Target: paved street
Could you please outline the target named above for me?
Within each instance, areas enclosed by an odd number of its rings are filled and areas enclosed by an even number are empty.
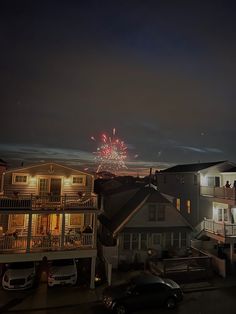
[[[36,291],[26,293],[24,297],[18,293],[16,295],[23,298],[22,301],[15,305],[14,304],[1,313],[26,313],[31,314],[35,313],[40,314],[61,314],[65,313],[70,314],[80,313],[92,314],[109,313],[103,306],[98,299],[98,295],[94,289],[94,291],[88,290],[84,291],[83,289],[74,287],[64,287],[48,290],[50,291],[45,291],[47,285],[41,285]],[[172,312],[182,314],[208,314],[212,313],[217,314],[227,313],[228,314],[235,314],[235,303],[236,287],[229,287],[221,289],[196,292],[186,293],[184,297],[184,301],[180,304],[178,308]],[[152,310],[150,311],[139,311],[140,314],[150,313],[151,314],[157,313],[156,310]],[[158,313],[171,313],[165,309],[164,309],[159,309]]]

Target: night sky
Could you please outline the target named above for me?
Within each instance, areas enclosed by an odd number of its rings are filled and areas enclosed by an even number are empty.
[[[89,138],[93,136],[98,139],[102,132],[111,133],[114,126],[120,138],[124,140],[128,147],[128,169],[137,167],[141,169],[150,166],[162,168],[173,164],[222,160],[236,161],[236,121],[236,87],[236,1],[221,0],[153,1],[120,1],[116,0],[104,1],[51,1],[21,1],[1,0],[0,5],[0,90],[1,118],[0,157],[14,165],[42,160],[66,161],[68,163],[87,167],[93,161],[97,143]]]

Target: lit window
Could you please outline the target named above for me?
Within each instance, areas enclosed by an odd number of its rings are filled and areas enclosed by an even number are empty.
[[[191,201],[189,200],[187,200],[187,211],[189,215],[191,212]]]
[[[12,177],[12,183],[15,184],[28,184],[28,175],[26,174],[20,174],[14,173]]]
[[[85,176],[73,176],[72,179],[72,184],[77,185],[85,185]]]
[[[181,211],[180,210],[180,205],[181,207],[180,202],[180,198],[177,198],[176,201],[176,206],[177,210]]]

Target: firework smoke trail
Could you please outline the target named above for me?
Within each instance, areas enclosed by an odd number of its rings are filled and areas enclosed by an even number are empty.
[[[103,133],[101,137],[101,142],[99,147],[97,147],[97,151],[95,153],[94,151],[96,161],[99,165],[98,164],[97,172],[102,171],[117,171],[124,168],[128,168],[125,164],[125,160],[127,157],[127,148],[124,142],[116,136],[116,130],[117,129],[113,128],[111,137],[104,133]],[[95,137],[91,135],[91,140],[96,141]]]

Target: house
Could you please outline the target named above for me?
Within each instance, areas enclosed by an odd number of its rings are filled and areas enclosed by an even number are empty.
[[[47,260],[71,258],[75,258],[79,260],[85,258],[91,259],[91,279],[90,286],[94,289],[95,267],[97,252],[96,238],[97,232],[97,216],[99,212],[97,204],[97,196],[93,193],[94,185],[94,176],[69,167],[52,162],[49,162],[5,171],[2,180],[2,194],[0,198],[0,263],[6,263],[19,261],[41,261],[46,258]]]
[[[235,188],[233,184],[236,179],[236,164],[226,161],[220,161],[218,162],[202,163],[179,165],[172,167],[156,173],[157,186],[159,191],[165,194],[168,198],[172,200],[180,212],[196,229],[196,238],[200,241],[196,242],[198,247],[214,257],[218,271],[225,276],[236,260],[235,248],[236,244],[236,197]],[[231,184],[230,187],[226,187],[227,180]],[[230,267],[226,266],[230,263]],[[224,258],[224,263],[221,262]]]
[[[101,224],[99,230],[99,238],[102,244],[104,258],[112,264],[113,268],[117,268],[121,263],[131,264],[135,262],[145,263],[148,257],[148,251],[155,252],[155,255],[161,257],[163,253],[167,251],[175,255],[182,255],[190,243],[190,239],[191,227],[169,200],[164,197],[155,189],[149,186],[136,185],[104,196],[104,200],[103,213],[99,215],[99,220]]]

